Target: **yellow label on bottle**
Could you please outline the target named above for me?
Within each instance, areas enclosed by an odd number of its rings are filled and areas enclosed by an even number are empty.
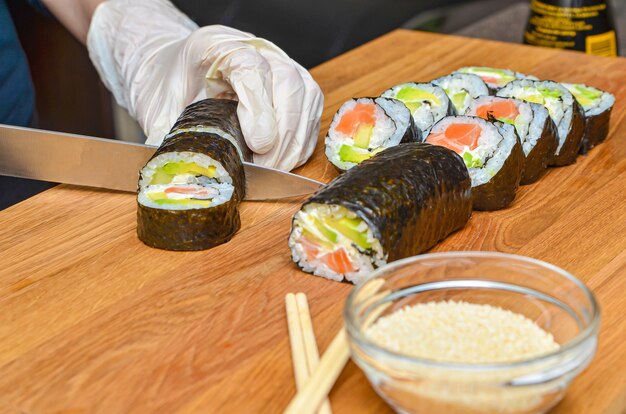
[[[596,35],[590,35],[586,37],[586,53],[594,55],[612,57],[617,56],[616,35],[614,31],[610,31],[608,32]]]

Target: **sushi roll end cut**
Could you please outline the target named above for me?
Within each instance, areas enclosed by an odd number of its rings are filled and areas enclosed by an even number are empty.
[[[229,141],[215,134],[186,132],[166,140],[141,171],[139,184],[137,233],[140,240],[150,247],[169,250],[201,250],[210,248],[230,240],[240,226],[238,207],[245,194],[245,179],[241,158],[235,146]]]
[[[530,184],[538,180],[546,170],[549,162],[555,153],[558,143],[556,128],[546,108],[542,105],[509,98],[504,98],[489,96],[483,96],[472,102],[466,114],[470,116],[477,116],[484,119],[498,121],[513,125],[520,140],[525,157],[524,169],[520,184]]]
[[[192,104],[185,109],[160,147],[140,172],[138,196],[137,233],[140,240],[151,247],[169,250],[201,250],[210,248],[226,242],[232,238],[240,226],[239,205],[245,196],[245,177],[242,159],[251,159],[250,151],[246,146],[236,113],[237,102],[223,99],[206,99]]]
[[[520,99],[529,102],[544,105],[548,111],[557,128],[558,144],[554,155],[550,161],[550,165],[561,166],[574,163],[581,147],[585,125],[584,113],[581,107],[572,94],[562,84],[551,81],[539,81],[524,79],[511,82],[498,92],[496,96]]]
[[[421,143],[406,143],[389,149],[345,172],[311,197],[294,216],[289,241],[293,261],[304,271],[337,281],[361,282],[375,269],[388,262],[424,252],[451,233],[465,225],[471,214],[471,189],[468,171],[460,157],[448,149]]]
[[[469,66],[458,69],[455,73],[463,73],[472,74],[480,77],[487,85],[491,93],[494,94],[509,83],[518,79],[531,79],[535,80],[538,78],[531,76],[505,69],[486,67]]]
[[[398,100],[380,97],[378,98],[362,98],[352,99],[344,103],[339,109],[332,120],[325,142],[325,153],[328,160],[341,172],[349,169],[370,158],[388,148],[406,142],[413,142],[421,140],[421,134],[416,128],[410,113],[404,104]]]
[[[513,126],[506,123],[487,121],[481,118],[470,116],[451,116],[441,120],[433,127],[425,142],[451,149],[462,157],[471,179],[473,204],[473,209],[490,211],[505,208],[513,202],[520,182],[524,166],[524,154],[518,137]]]
[[[454,114],[454,109],[445,91],[440,87],[430,83],[419,83],[412,82],[398,85],[397,85],[383,92],[380,96],[399,100],[404,103],[410,111],[416,126],[421,131],[423,136],[426,136],[434,124],[445,116]]]
[[[615,101],[615,97],[611,94],[590,86],[578,84],[567,84],[562,84],[571,92],[582,107],[585,115],[585,124],[584,133],[580,150],[580,154],[585,154],[591,149],[605,140],[609,131],[610,117]]]

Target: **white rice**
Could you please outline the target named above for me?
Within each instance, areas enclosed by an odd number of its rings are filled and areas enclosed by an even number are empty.
[[[572,124],[574,112],[573,107],[575,100],[574,96],[563,86],[557,82],[549,81],[517,80],[510,83],[498,92],[496,96],[503,97],[510,97],[532,102],[536,101],[541,102],[548,109],[550,116],[557,126],[557,130],[559,141],[556,153],[558,155],[572,127]],[[544,97],[536,88],[542,87],[560,94],[559,98],[553,97]]]
[[[232,179],[221,163],[204,154],[191,152],[169,152],[161,154],[149,161],[141,171],[140,175],[138,199],[139,203],[147,207],[171,210],[184,210],[213,207],[225,203],[231,199],[234,192]],[[171,204],[167,203],[161,204],[155,202],[147,195],[160,192],[173,185],[194,188],[205,188],[216,196],[211,198],[212,202],[208,207],[197,205]],[[174,177],[171,184],[161,184],[149,185],[158,168],[172,162],[194,163],[203,168],[216,167],[216,173],[215,178],[203,177],[198,177],[192,174],[181,174]],[[172,200],[189,198],[182,195],[171,194],[167,197]]]
[[[487,96],[483,96],[474,100],[467,109],[466,114],[470,116],[475,116],[477,111],[481,106],[486,105],[503,100],[509,100],[514,102],[519,112],[519,116],[516,118],[514,126],[522,145],[526,157],[534,147],[541,136],[545,125],[545,121],[549,114],[547,110],[543,105],[531,103],[516,99]]]
[[[411,119],[411,114],[407,107],[399,100],[380,97],[375,99],[375,101],[394,122],[396,126],[396,132],[380,146],[387,148],[398,145],[401,141],[408,129]]]
[[[433,80],[432,83],[443,88],[452,103],[455,107],[457,114],[461,115],[465,113],[472,100],[482,96],[489,96],[489,89],[485,82],[478,76],[466,73],[455,73]],[[465,93],[466,95],[464,100],[460,106],[455,105],[453,97],[460,93]]]
[[[384,97],[398,99],[397,95],[400,90],[406,87],[423,90],[433,94],[441,103],[437,105],[428,101],[422,101],[422,105],[417,108],[412,114],[415,124],[422,132],[423,136],[427,135],[434,124],[447,115],[451,104],[445,91],[441,87],[428,83],[405,83],[393,87],[383,92],[380,96]]]
[[[592,104],[587,106],[583,106],[584,111],[586,116],[594,116],[604,112],[610,109],[614,105],[615,101],[615,97],[611,94],[603,91],[596,88],[581,84],[580,86],[602,93],[600,98],[593,100]],[[563,83],[562,85],[575,95],[576,84]]]
[[[344,161],[339,157],[339,152],[342,145],[354,146],[354,138],[336,130],[337,127],[345,113],[351,111],[358,104],[370,104],[374,100],[370,98],[360,98],[349,100],[342,105],[334,116],[325,139],[325,154],[330,161],[341,169],[346,170],[351,168],[357,165],[357,163]],[[402,134],[394,121],[381,105],[375,101],[375,123],[369,145],[369,149],[387,148],[400,142],[401,137],[397,138],[398,134]],[[393,103],[384,103],[390,107]],[[397,143],[393,142],[397,139]]]
[[[545,106],[534,103],[526,103],[530,106],[532,113],[532,120],[528,127],[528,133],[521,141],[523,150],[526,156],[529,154],[543,134],[546,125],[546,121],[549,117],[549,113]],[[516,129],[517,127],[517,121],[516,123]]]
[[[483,163],[482,167],[468,167],[473,188],[486,183],[497,174],[510,154],[513,147],[517,141],[517,136],[512,125],[504,124],[499,122],[491,123],[481,118],[470,116],[453,116],[451,117],[446,117],[434,126],[431,133],[440,133],[446,130],[448,126],[454,123],[462,123],[475,124],[481,126],[482,132],[479,138],[477,147],[473,150],[466,147],[461,156],[466,152],[470,153],[474,159],[478,159]]]
[[[325,217],[336,219],[344,217],[357,218],[356,214],[338,205],[317,204],[313,203],[304,206],[294,217],[291,231],[288,242],[292,253],[293,260],[306,272],[336,281],[341,281],[345,280],[357,284],[364,280],[374,269],[383,265],[387,262],[387,255],[383,254],[383,250],[381,245],[365,222],[362,223],[363,229],[358,229],[366,232],[368,242],[372,245],[370,254],[361,250],[353,241],[337,232],[338,239],[333,248],[344,248],[348,254],[353,265],[358,270],[339,275],[322,262],[321,257],[310,260],[307,255],[301,241],[303,236],[302,232],[304,227],[318,238],[326,239],[314,226],[309,224],[313,216],[321,221]],[[331,251],[325,251],[322,253],[331,253]]]

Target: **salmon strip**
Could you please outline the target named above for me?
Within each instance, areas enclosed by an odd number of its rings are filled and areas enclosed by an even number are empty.
[[[167,194],[173,193],[197,196],[208,196],[208,197],[212,196],[214,192],[210,192],[206,189],[202,189],[187,187],[168,187],[163,191]]]
[[[315,259],[316,259],[320,249],[318,245],[307,238],[306,237],[302,237],[300,241],[300,243],[304,250],[307,257],[307,260],[311,261]]]
[[[478,140],[482,132],[482,128],[478,125],[473,124],[457,123],[449,125],[443,133],[435,133],[431,134],[427,137],[426,142],[435,145],[443,146],[461,154],[467,146],[470,150],[474,150],[478,145]]]
[[[515,103],[509,100],[498,100],[489,104],[481,106],[476,109],[476,116],[487,119],[489,114],[498,119],[507,119],[513,121],[518,117],[520,113],[518,108]]]
[[[499,78],[490,76],[488,75],[479,75],[484,82],[487,83],[495,84],[499,84],[500,80]]]
[[[375,125],[375,106],[372,104],[365,104],[359,103],[351,110],[345,113],[344,113],[335,130],[347,136],[353,136],[356,132],[359,126],[364,124],[367,125]]]
[[[329,268],[339,274],[344,274],[349,272],[353,272],[357,270],[353,265],[344,247],[339,249],[325,255],[321,258],[322,262],[326,264]]]

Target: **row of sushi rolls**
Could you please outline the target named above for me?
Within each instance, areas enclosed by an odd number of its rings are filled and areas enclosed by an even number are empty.
[[[341,174],[306,201],[294,216],[288,242],[293,260],[303,271],[334,280],[358,283],[374,270],[388,262],[422,253],[467,223],[473,210],[491,211],[507,208],[513,201],[519,186],[535,183],[550,166],[567,166],[607,138],[610,116],[615,100],[612,94],[587,85],[546,81],[510,70],[482,67],[465,67],[430,82],[399,84],[384,91],[377,97],[353,98],[341,105],[331,122],[325,141],[325,156]],[[206,249],[228,241],[240,227],[239,204],[245,197],[245,179],[242,160],[250,160],[236,115],[236,102],[209,98],[187,108],[153,157],[140,172],[138,203],[138,236],[148,246],[170,250],[197,250]]]

